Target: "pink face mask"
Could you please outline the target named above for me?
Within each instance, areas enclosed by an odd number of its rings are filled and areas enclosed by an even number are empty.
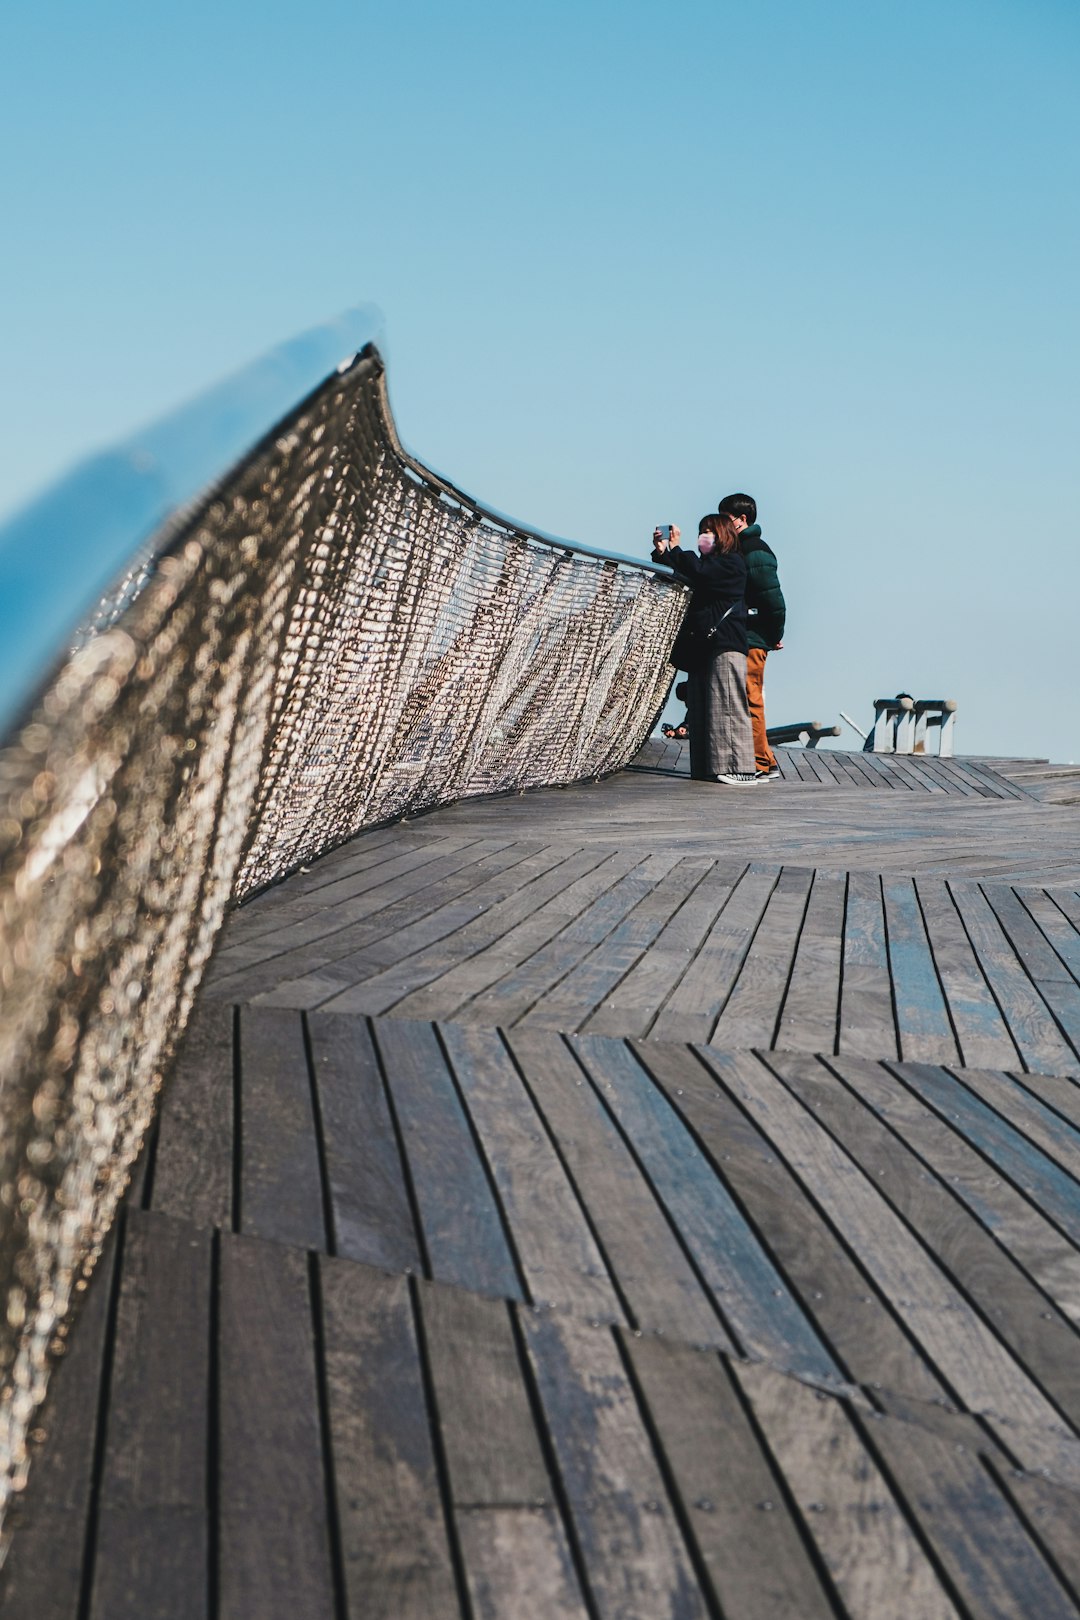
[[[698,535],[697,544],[699,552],[703,556],[708,554],[713,550],[715,542],[714,536],[707,533]]]

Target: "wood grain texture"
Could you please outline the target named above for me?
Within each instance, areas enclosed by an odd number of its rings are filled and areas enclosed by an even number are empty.
[[[503,1297],[522,1297],[522,1288],[495,1194],[437,1037],[429,1025],[384,1020],[377,1029],[376,1042],[387,1077],[422,1228],[424,1251],[432,1277]]]
[[[407,1279],[383,1277],[367,1268],[331,1259],[320,1262],[329,1424],[349,1620],[428,1620],[435,1615],[457,1615],[459,1605],[419,1353]]]

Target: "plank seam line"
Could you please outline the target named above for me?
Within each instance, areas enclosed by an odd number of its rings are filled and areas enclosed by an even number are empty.
[[[473,1613],[468,1587],[464,1556],[460,1545],[454,1509],[452,1484],[439,1415],[437,1392],[423,1315],[419,1281],[415,1275],[409,1274],[407,1278],[408,1298],[417,1348],[418,1361],[445,1532],[462,1620],[469,1620]]]
[[[965,1089],[974,1101],[995,1116],[1010,1133],[1014,1133],[1036,1153],[1044,1158],[1073,1183],[1077,1186],[1077,1193],[1080,1198],[1080,1175],[1060,1160],[1053,1151],[1042,1145],[1023,1128],[1013,1120],[994,1102],[986,1098],[966,1080],[964,1066],[947,1064],[942,1066],[947,1074]],[[1028,1094],[1038,1111],[1041,1104],[1061,1119],[1069,1138],[1080,1144],[1080,1133],[1075,1124],[1050,1105],[1043,1105],[1043,1101],[1037,1094],[1030,1092],[1018,1077],[1009,1076],[1016,1079],[1022,1090]]]
[[[964,1599],[910,1502],[901,1482],[890,1467],[886,1458],[874,1439],[873,1424],[852,1404],[848,1404],[848,1414],[857,1436],[877,1467],[911,1532],[945,1591],[956,1607],[958,1615],[966,1620],[980,1620],[980,1616]]]
[[[334,1462],[325,1322],[321,1268],[318,1255],[309,1250],[306,1255],[308,1288],[310,1301],[318,1412],[326,1508],[326,1518],[335,1614],[335,1620],[348,1620],[347,1588],[336,1475]]]
[[[329,908],[324,905],[314,905],[306,916],[283,924],[279,920],[260,934],[253,935],[237,943],[255,946],[260,938],[279,932],[284,928],[291,930],[317,917],[327,910],[333,910],[336,905],[345,905],[366,895],[373,894],[402,877],[422,872],[441,859],[449,859],[462,855],[461,866],[453,870],[459,870],[470,864],[469,853],[480,840],[474,838],[458,850],[438,852],[424,851],[428,858],[416,862],[408,868],[408,873],[391,874],[368,888],[332,904]],[[265,965],[297,948],[295,945],[285,945],[281,949],[271,950],[256,963],[248,964],[248,968]],[[325,934],[317,935],[305,944],[314,945],[321,939],[329,940],[354,923],[344,923],[337,927],[330,927]],[[242,974],[246,968],[234,968],[229,976]],[[375,907],[375,914],[386,906]],[[402,851],[402,859],[410,852]]]
[[[919,1106],[942,1123],[1004,1183],[1008,1185],[1018,1197],[1035,1210],[1041,1219],[1051,1226],[1071,1249],[1080,1251],[1080,1241],[1065,1232],[1055,1218],[1051,1215],[977,1142],[961,1131],[956,1130],[955,1122],[936,1104],[928,1099],[911,1085],[895,1060],[888,1060],[882,1064],[905,1088]],[[1016,1257],[992,1228],[986,1226],[982,1219],[958,1198],[964,1208],[969,1210],[978,1225],[986,1231],[1002,1251],[1041,1295],[1053,1306],[1057,1314],[1067,1322],[1074,1333],[1080,1334],[1080,1328],[1067,1317],[1059,1301],[1051,1295]],[[892,1133],[923,1163],[929,1172],[949,1190],[949,1185],[943,1176],[921,1152],[905,1141],[897,1130]],[[929,1067],[942,1067],[947,1074],[952,1072],[943,1065],[925,1065]],[[1080,1440],[1080,1429],[1076,1435]]]
[[[503,1045],[556,1155],[591,1237],[604,1264],[606,1276],[612,1287],[627,1323],[634,1329],[640,1326],[624,1292],[610,1257],[558,1139],[529,1081],[524,1067],[510,1044],[506,1030],[498,1029],[496,1033]]]
[[[712,1039],[741,979],[751,952],[761,930],[770,905],[779,885],[783,869],[782,865],[777,867],[772,883],[752,930],[746,942],[737,967],[724,1000],[717,1012],[708,1038]],[[765,863],[751,862],[750,866],[761,870]]]
[[[530,1358],[521,1319],[522,1306],[506,1301],[519,1367],[536,1434],[548,1473],[557,1509],[562,1523],[581,1594],[590,1620],[603,1620],[588,1577],[588,1562],[579,1538],[577,1526],[548,1424],[542,1397]]]
[[[729,890],[718,911],[708,925],[706,933],[686,963],[678,979],[667,992],[657,1007],[647,1027],[645,1034],[652,1029],[666,1010],[670,1001],[702,952],[706,942],[720,917],[733,897],[736,890],[750,870],[751,862],[746,861],[731,883]],[[713,873],[719,864],[718,860],[708,873],[703,874],[701,882]]]
[[[511,979],[523,972],[542,953],[605,899],[614,893],[623,880],[634,876],[649,859],[648,852],[636,864],[617,876],[601,893],[593,896],[559,928],[525,957],[513,965],[511,971],[469,996],[467,1000],[455,1006],[453,1016],[458,1017],[468,1008],[473,1007],[485,995],[495,990],[504,980]],[[574,961],[555,979],[541,990],[537,996],[514,1020],[525,1017],[550,993],[558,988],[603,941],[598,941]],[[607,860],[601,861],[584,876],[591,876],[622,851],[616,846]],[[604,941],[626,919],[620,918],[611,924],[604,936]],[[539,907],[531,916],[538,916]],[[657,885],[653,884],[650,893]]]
[[[420,1263],[426,1277],[432,1277],[432,1267],[427,1241],[422,1222],[418,1197],[411,1166],[406,1152],[403,1132],[388,1075],[387,1066],[373,1019],[366,1018],[367,1025],[401,1165],[403,1183],[411,1215]],[[410,1267],[404,1273],[409,1274]]]
[[[803,907],[788,963],[786,976],[769,1039],[770,1048],[776,1045],[783,1019],[784,1010],[790,993],[795,967],[809,915],[811,899],[817,880],[817,868],[811,868],[811,879],[806,891]],[[777,880],[778,885],[785,872],[802,872],[806,869],[785,864],[780,867],[780,875]]]
[[[643,945],[632,963],[612,982],[599,1003],[588,1011],[575,1027],[575,1033],[597,1013],[638,966],[663,932],[675,919],[716,865],[714,861],[702,870],[696,882],[691,885],[686,894],[650,941]],[[623,921],[627,920],[645,900],[650,898],[667,878],[671,877],[682,863],[697,858],[691,853],[680,859],[663,878],[656,883],[647,895],[643,895],[641,899]],[[578,965],[579,967],[601,948],[610,937],[613,928]]]
[[[625,1146],[638,1172],[675,1239],[706,1301],[713,1311],[735,1350],[748,1359],[749,1353],[705,1278],[695,1257],[688,1247],[680,1227],[652,1179],[630,1135],[609,1106],[581,1056],[574,1049],[570,1037],[561,1034],[559,1038],[571,1053]]]
[[[962,882],[969,882],[973,889],[980,891],[978,880],[957,879],[946,876],[941,880],[968,943],[969,950],[993,1002],[997,1009],[1004,1028],[1016,1052],[1021,1069],[1026,1071],[1028,1067],[1025,1057],[1002,1002],[996,991],[960,905],[955,886]]]
[[[233,1131],[231,1177],[231,1230],[238,1235],[241,1230],[243,1185],[243,1141],[242,1137],[243,1115],[241,1035],[241,1007],[235,1004],[232,1009],[232,1119]]]
[[[836,1004],[836,1015],[832,1050],[838,1054],[840,1047],[844,998],[845,974],[846,960],[844,946],[847,934],[850,901],[851,871],[844,871],[844,890],[840,937],[839,967]]]
[[[439,1023],[435,1021],[431,1026],[452,1087],[460,1107],[499,1219],[505,1243],[517,1277],[523,1301],[531,1305],[533,1301],[525,1269],[489,1156],[456,1071]]]
[[[221,1418],[221,1356],[220,1352],[222,1269],[221,1255],[222,1235],[218,1227],[211,1233],[208,1323],[208,1334],[206,1468],[205,1484],[207,1511],[207,1615],[219,1615],[221,1561],[220,1528],[221,1490],[220,1428]]]
[[[684,1500],[654,1417],[638,1377],[624,1333],[613,1326],[610,1330],[634,1398],[643,1427],[649,1439],[658,1470],[663,1481],[674,1517],[693,1568],[707,1608],[715,1620],[726,1620],[710,1575],[707,1560],[694,1532],[688,1505]]]
[[[337,1237],[332,1195],[328,1170],[326,1138],[321,1096],[317,1081],[317,1073],[310,1027],[306,1013],[299,1013],[304,1054],[307,1068],[323,1218],[326,1252],[331,1255],[337,1254]]]
[[[1024,901],[1021,891],[1022,886],[1011,884],[996,884],[991,880],[984,880],[979,886],[985,900],[1018,958],[1024,965],[1035,986],[1061,984],[1076,988],[1080,982],[1043,929]],[[1038,980],[1026,965],[1021,950],[1007,921],[1000,911],[988,889],[1005,886],[1021,910],[1026,914],[1039,937],[1051,955],[1056,958],[1063,971],[1062,978],[1041,976]],[[1039,893],[1046,893],[1040,888]]]
[[[963,1063],[965,1053],[955,1016],[942,974],[926,914],[922,894],[916,881],[912,878],[911,883],[916,907],[946,1014],[958,1056]],[[899,1042],[899,1051],[903,1057],[903,1040],[898,1016],[897,1027]]]
[[[813,1567],[818,1574],[824,1593],[841,1620],[851,1620],[851,1612],[844,1604],[836,1587],[824,1557],[799,1507],[787,1476],[739,1379],[732,1371],[725,1357],[721,1356],[723,1369],[734,1392],[735,1398],[755,1437],[761,1454],[774,1477],[779,1494],[786,1503],[790,1517]],[[838,1393],[828,1398],[841,1399]]]
[[[97,1551],[97,1539],[112,1393],[112,1379],[118,1326],[119,1306],[126,1233],[126,1211],[121,1204],[114,1222],[115,1250],[98,1387],[98,1408],[94,1440],[90,1490],[87,1510],[81,1587],[78,1609],[78,1620],[90,1620]]]
[[[832,1139],[842,1153],[855,1165],[863,1179],[876,1191],[917,1244],[929,1258],[932,1265],[955,1290],[982,1325],[992,1336],[1023,1375],[1057,1413],[1071,1438],[1080,1440],[1080,1430],[1062,1409],[1059,1401],[1013,1346],[941,1255],[936,1252],[894,1201],[881,1181],[871,1177],[867,1169],[824,1120],[817,1117],[793,1088],[789,1086],[781,1073],[776,1076],[799,1104]],[[925,1168],[960,1208],[972,1217],[983,1231],[989,1231],[975,1213],[956,1195],[943,1175],[896,1130],[887,1119],[871,1109],[874,1116]],[[920,1354],[930,1363],[957,1406],[964,1411],[970,1411],[968,1403],[958,1392],[945,1371],[934,1361],[930,1360],[929,1351],[919,1346],[917,1341],[911,1338]],[[991,1230],[989,1234],[1008,1260],[1043,1297],[1048,1299],[1058,1313],[1062,1314],[1060,1304],[1048,1296],[1038,1282],[994,1234]],[[858,1102],[862,1102],[858,1092],[832,1064],[828,1055],[819,1055],[817,1060],[823,1064]],[[1015,1185],[1001,1167],[992,1161],[964,1136],[962,1140],[967,1146],[976,1150],[1001,1178]],[[912,1090],[898,1071],[899,1060],[864,1060],[878,1061],[903,1084],[908,1091]],[[926,1101],[919,1094],[912,1092],[918,1102]],[[756,1054],[766,1061],[769,1054]],[[1043,1218],[1049,1221],[1050,1217],[1040,1210]],[[951,1129],[951,1122],[946,1119],[944,1123]],[[938,1109],[928,1104],[936,1114]],[[1028,1202],[1034,1204],[1033,1199],[1027,1198]],[[902,1327],[904,1321],[898,1317]],[[885,1297],[886,1306],[890,1303]]]
[[[666,1087],[648,1066],[647,1053],[642,1043],[635,1043],[630,1049],[653,1086],[676,1115],[712,1170],[779,1278],[783,1280],[791,1299],[796,1303],[810,1330],[847,1381],[859,1388],[863,1387],[805,1299],[801,1290],[765,1236],[751,1210],[725,1173],[689,1115],[668,1092]],[[769,1146],[801,1188],[802,1184],[782,1153],[742,1106],[740,1100],[725,1086],[696,1044],[685,1048],[699,1064],[710,1081],[719,1086],[753,1129]],[[812,1388],[823,1387],[795,1370],[782,1367],[767,1356],[765,1362]],[[814,1199],[803,1189],[810,1203],[816,1208]],[[744,1359],[753,1360],[751,1356],[744,1354]]]
[[[1010,1487],[1004,1471],[994,1458],[978,1453],[978,1459],[983,1468],[987,1470],[1028,1536],[1069,1597],[1080,1609],[1080,1586],[1067,1576],[1054,1553],[1040,1533],[1033,1519]]]
[[[494,946],[496,939],[481,937],[474,945],[452,961],[439,967],[431,977],[408,989],[386,1008],[382,1012],[369,1016],[384,1016],[391,1015],[394,1009],[410,996],[422,991],[429,991],[450,973],[456,971]],[[526,893],[529,888],[542,879],[556,873],[571,860],[590,851],[587,845],[575,846],[562,858],[529,881],[523,888],[518,890],[518,894]],[[513,924],[508,932],[536,917],[543,908],[558,896],[552,894],[546,899],[533,906],[518,923]],[[619,851],[614,847],[608,856],[604,856],[602,852],[597,854],[597,859],[578,876],[588,877]],[[433,948],[429,946],[393,964],[394,969],[399,970],[407,966],[410,961],[414,962],[423,957],[424,951]],[[336,994],[318,1003],[316,1011],[336,999]],[[467,1005],[474,997],[470,996],[467,1002],[458,1006],[454,1008],[455,1013],[459,1011],[461,1005]],[[460,939],[465,930],[457,930],[456,939]],[[369,981],[359,981],[361,987]],[[497,939],[502,940],[506,935],[499,935]],[[372,975],[373,979],[380,975]],[[482,913],[485,917],[489,913]]]

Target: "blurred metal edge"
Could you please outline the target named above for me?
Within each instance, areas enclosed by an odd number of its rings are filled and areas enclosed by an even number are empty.
[[[385,321],[375,305],[361,305],[286,342],[117,446],[91,456],[0,525],[0,744],[21,721],[28,704],[102,598],[164,525],[222,480],[239,461],[336,370],[344,369],[369,344],[386,357]],[[476,512],[481,519],[542,544],[673,579],[668,567],[550,535],[487,507],[415,456],[400,440],[388,402],[387,423],[404,461],[448,497]]]
[[[214,484],[309,393],[370,343],[386,351],[382,315],[374,306],[361,306],[287,341],[117,446],[89,457],[0,526],[0,592],[3,629],[0,633],[0,740],[4,740],[85,619],[147,541],[177,512]]]

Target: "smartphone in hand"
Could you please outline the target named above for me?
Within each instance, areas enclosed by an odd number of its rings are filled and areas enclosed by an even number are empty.
[[[669,543],[671,542],[673,525],[669,524],[659,524],[655,526],[654,532],[655,536]]]

